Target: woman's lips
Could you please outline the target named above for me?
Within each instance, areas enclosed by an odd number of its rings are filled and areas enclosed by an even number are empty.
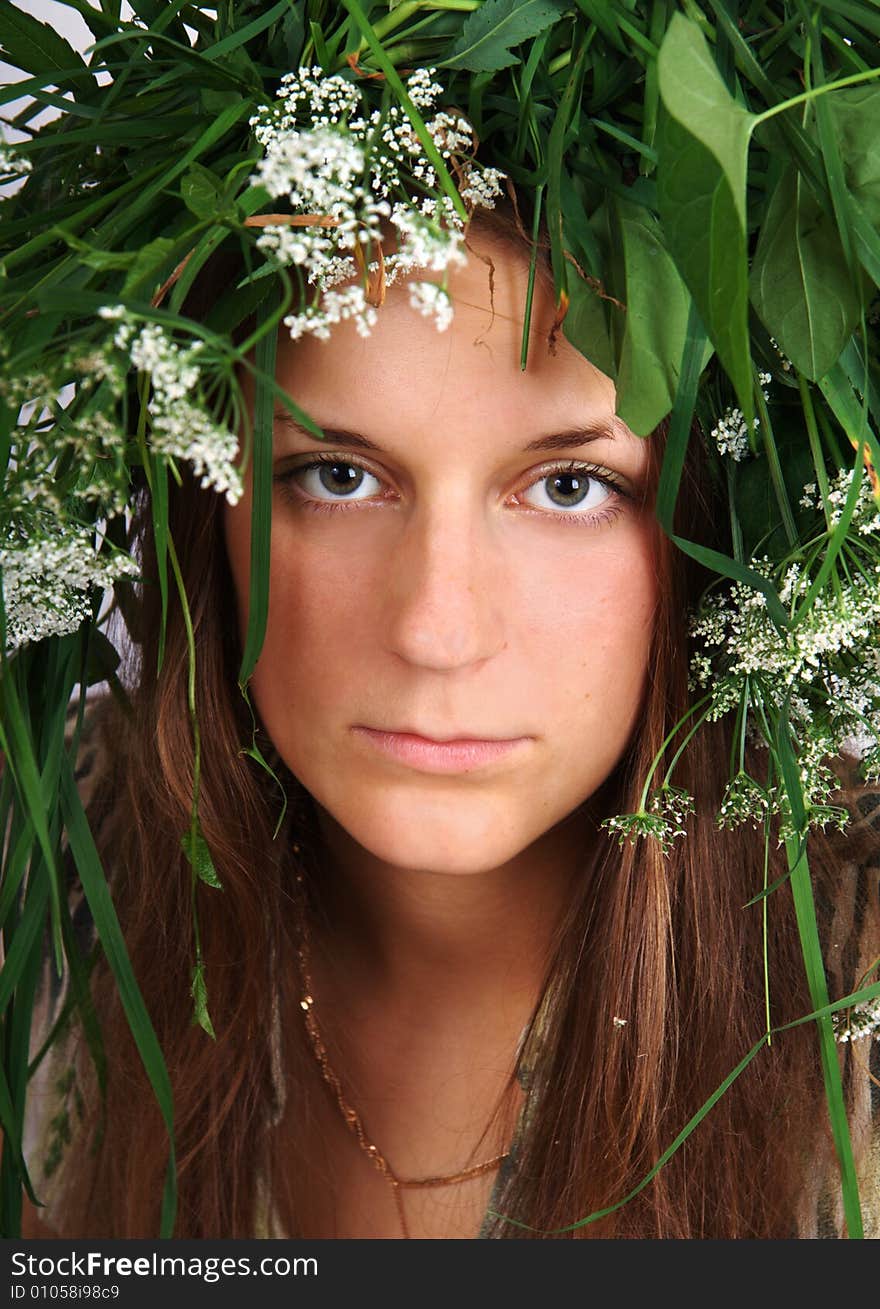
[[[485,766],[503,759],[530,740],[526,737],[496,740],[460,739],[442,742],[410,733],[385,731],[356,725],[352,730],[369,741],[381,753],[420,771],[439,773],[462,772]]]

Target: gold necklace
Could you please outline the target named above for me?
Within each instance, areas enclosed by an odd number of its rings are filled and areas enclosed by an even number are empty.
[[[396,1174],[378,1147],[368,1136],[358,1112],[345,1097],[340,1080],[332,1065],[317,1021],[313,988],[310,975],[310,958],[303,875],[298,872],[300,915],[297,954],[301,993],[300,1004],[311,1049],[320,1068],[323,1079],[333,1092],[343,1119],[359,1146],[388,1184],[392,1192],[403,1239],[411,1239],[403,1202],[402,1190],[434,1188],[468,1181],[496,1169],[511,1152],[507,1150],[483,1162],[452,1174],[418,1178],[402,1178]]]

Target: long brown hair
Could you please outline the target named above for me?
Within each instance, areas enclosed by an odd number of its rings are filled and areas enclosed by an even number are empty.
[[[146,578],[130,611],[132,713],[108,703],[104,731],[112,763],[92,807],[92,816],[132,962],[166,1057],[173,1086],[179,1169],[178,1237],[253,1236],[261,1179],[271,1187],[270,1156],[280,1114],[279,1084],[296,1087],[298,1043],[279,1036],[298,1017],[285,981],[294,948],[291,911],[300,831],[317,840],[309,798],[275,758],[292,803],[280,837],[272,840],[281,797],[275,784],[246,753],[253,724],[236,684],[239,655],[233,588],[222,537],[219,498],[184,474],[182,488],[172,488],[170,525],[192,610],[196,647],[196,697],[201,724],[200,820],[224,889],[199,886],[197,904],[216,1042],[192,1024],[189,990],[193,956],[191,870],[179,846],[192,805],[193,747],[187,703],[187,642],[180,607],[170,604],[162,672],[157,676],[160,612],[155,552],[146,497],[134,531]],[[744,907],[763,883],[763,837],[748,827],[722,832],[714,824],[729,766],[730,724],[707,724],[685,751],[673,779],[697,799],[688,834],[665,856],[651,843],[621,846],[598,828],[559,934],[547,986],[532,1122],[499,1208],[528,1227],[497,1220],[492,1235],[521,1239],[546,1235],[620,1199],[635,1186],[765,1028],[761,907]],[[814,1035],[806,1026],[788,1033],[762,1051],[653,1182],[615,1214],[567,1235],[606,1237],[786,1237],[794,1235],[803,1162],[817,1147],[816,1111],[822,1090]],[[78,1149],[68,1173],[62,1230],[73,1237],[156,1235],[165,1160],[164,1129],[107,971],[98,966],[94,991],[110,1065],[106,1104],[91,1085],[87,1056],[80,1060],[93,1149]],[[707,579],[663,537],[657,558],[662,583],[648,687],[639,725],[626,756],[592,802],[597,815],[634,810],[649,764],[689,705],[687,611]],[[769,899],[769,949],[774,1020],[781,1023],[810,1010],[790,894],[785,886]],[[694,438],[679,499],[676,529],[684,537],[718,544],[713,486]],[[841,857],[817,837],[811,863],[831,901]],[[514,216],[479,213],[475,222],[523,249]],[[649,439],[655,483],[663,451],[663,428]],[[281,1212],[289,1234],[298,1235],[296,1213]],[[770,879],[784,871],[774,851]]]

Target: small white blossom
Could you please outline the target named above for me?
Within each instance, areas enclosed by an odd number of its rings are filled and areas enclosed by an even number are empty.
[[[409,304],[425,316],[435,316],[438,330],[443,331],[447,329],[453,319],[453,311],[448,293],[434,282],[417,281],[409,283]]]
[[[740,408],[731,408],[725,412],[711,432],[711,436],[722,456],[728,456],[736,462],[743,460],[750,452],[748,427]],[[753,421],[753,428],[758,429],[759,421],[756,417]]]

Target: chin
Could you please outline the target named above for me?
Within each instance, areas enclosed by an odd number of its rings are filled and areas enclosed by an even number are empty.
[[[473,800],[446,798],[427,804],[404,798],[399,803],[390,805],[374,804],[359,812],[347,806],[326,806],[329,813],[350,838],[376,859],[390,866],[414,871],[464,875],[486,873],[507,864],[535,839],[521,831],[511,818],[505,819],[497,807]]]

